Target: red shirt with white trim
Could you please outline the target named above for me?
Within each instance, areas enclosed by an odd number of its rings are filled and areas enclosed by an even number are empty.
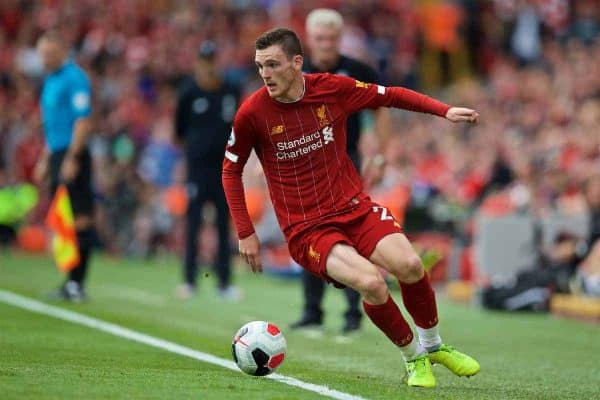
[[[345,212],[352,207],[353,200],[363,191],[361,180],[346,151],[346,120],[349,115],[366,108],[391,107],[445,116],[450,106],[424,95],[404,88],[383,86],[364,83],[348,77],[325,73],[304,75],[305,89],[303,97],[296,102],[283,103],[271,98],[264,86],[244,101],[237,113],[226,149],[223,165],[222,182],[237,232],[240,240],[255,232],[246,207],[242,179],[242,170],[253,148],[263,167],[271,198],[280,226],[286,236],[320,219]]]

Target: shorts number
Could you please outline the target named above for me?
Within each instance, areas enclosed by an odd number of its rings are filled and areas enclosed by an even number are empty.
[[[379,206],[374,206],[373,208],[373,212],[381,212],[381,220],[384,221],[394,220],[392,216],[388,214],[388,212],[387,208]]]

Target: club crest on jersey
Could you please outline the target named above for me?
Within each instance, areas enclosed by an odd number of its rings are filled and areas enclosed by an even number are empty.
[[[272,127],[271,131],[271,135],[277,135],[283,133],[285,129],[284,126],[285,125],[278,125],[273,127]]]
[[[334,141],[333,134],[333,130],[331,126],[326,126],[328,127],[323,128],[323,139],[326,145]]]
[[[369,84],[358,80],[356,80],[356,87],[359,88],[363,88],[365,89],[369,87]]]
[[[322,104],[322,105],[318,107],[315,109],[317,117],[319,121],[319,127],[323,127],[330,124],[330,123],[327,117],[327,109],[325,104]]]
[[[320,261],[320,253],[315,250],[312,245],[310,245],[309,250],[309,256],[314,259],[318,262]]]

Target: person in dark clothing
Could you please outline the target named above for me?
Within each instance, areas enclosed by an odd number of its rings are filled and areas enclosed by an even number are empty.
[[[378,81],[378,75],[371,67],[359,61],[343,55],[339,51],[339,43],[343,26],[343,20],[339,12],[329,9],[316,9],[308,15],[306,22],[308,39],[307,43],[310,53],[304,63],[303,69],[305,73],[313,73],[326,72],[348,76],[367,83],[374,83]],[[302,275],[303,293],[305,302],[303,314],[299,320],[291,325],[292,329],[307,328],[318,328],[322,325],[323,313],[321,306],[325,291],[325,282],[303,269]],[[347,300],[348,308],[344,315],[345,322],[341,333],[347,334],[359,329],[362,316],[360,309],[360,294],[351,288],[345,288],[344,293]],[[350,116],[347,121],[347,150],[354,165],[360,174],[362,165],[358,147],[360,136],[361,125],[360,114],[356,113]],[[389,133],[389,111],[383,108],[375,111],[375,130],[380,140],[380,147],[384,145]],[[371,172],[383,167],[383,157],[380,153],[369,163]]]
[[[491,286],[482,290],[481,295],[482,305],[487,308],[512,311],[519,310],[549,311],[551,297],[553,293],[584,293],[588,295],[600,295],[600,175],[593,175],[586,180],[583,192],[588,209],[589,219],[589,229],[587,237],[582,237],[564,230],[558,234],[551,248],[542,255],[540,264],[534,268],[518,273],[513,281],[498,287]]]
[[[40,185],[49,175],[52,194],[60,184],[66,184],[71,202],[80,258],[79,263],[70,271],[66,281],[54,296],[75,303],[85,299],[84,285],[90,256],[95,236],[93,228],[94,201],[91,185],[91,176],[92,160],[86,145],[92,130],[91,113],[91,85],[86,73],[67,56],[67,46],[57,32],[47,32],[38,41],[37,48],[48,74],[45,78],[40,97],[40,104],[46,144],[44,152],[35,169],[34,178]]]
[[[178,141],[184,144],[187,170],[188,206],[183,277],[184,283],[177,288],[177,296],[186,300],[196,292],[198,267],[197,262],[198,233],[202,223],[202,208],[207,201],[212,201],[217,211],[217,224],[219,240],[217,257],[213,266],[218,278],[218,289],[221,296],[230,300],[240,299],[240,290],[231,284],[231,273],[229,239],[229,212],[221,182],[222,164],[226,143],[230,134],[231,125],[240,99],[240,89],[221,80],[216,65],[216,45],[211,41],[204,41],[200,47],[194,73],[194,79],[189,81],[181,91],[178,98],[175,119],[175,131]]]
[[[579,267],[578,274],[572,283],[572,289],[576,292],[582,292],[588,295],[593,296],[600,297],[600,174],[596,173],[589,177],[585,183],[584,192],[589,214],[589,232],[585,242],[580,248],[584,254],[583,259]]]

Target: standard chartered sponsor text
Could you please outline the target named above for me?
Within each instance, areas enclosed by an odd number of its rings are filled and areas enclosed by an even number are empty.
[[[313,151],[323,147],[322,133],[319,131],[306,135],[292,141],[277,142],[276,145],[278,151],[276,155],[279,160],[291,159],[296,158],[302,155],[305,155]]]

